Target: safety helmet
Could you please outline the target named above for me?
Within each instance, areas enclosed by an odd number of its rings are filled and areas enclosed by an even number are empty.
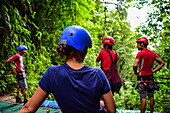
[[[108,36],[104,38],[103,39],[102,45],[103,44],[107,43],[107,44],[111,45],[115,44],[115,42],[113,38],[114,37]]]
[[[74,26],[70,26],[64,29],[62,33],[59,41],[59,45],[64,44],[69,45],[77,49],[78,50],[82,51],[85,47],[87,47],[91,48],[92,46],[92,38],[90,34],[85,28],[78,26],[72,25]]]
[[[145,37],[139,37],[137,41],[136,40],[137,43],[144,42],[147,46],[148,44],[148,39]]]
[[[28,49],[25,45],[21,45],[18,47],[18,51],[23,50],[21,49],[25,50],[29,50]]]

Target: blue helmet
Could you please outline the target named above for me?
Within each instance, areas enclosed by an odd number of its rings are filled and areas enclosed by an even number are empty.
[[[23,50],[21,49],[25,50],[29,50],[28,49],[25,45],[21,45],[18,47],[18,51]]]
[[[85,28],[78,26],[72,25],[74,26],[70,26],[64,29],[62,33],[60,38],[59,45],[64,44],[69,45],[77,49],[78,50],[82,51],[86,46],[90,48],[92,47],[92,38],[90,34]]]

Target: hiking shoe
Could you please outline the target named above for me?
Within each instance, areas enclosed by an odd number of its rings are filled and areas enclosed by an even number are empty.
[[[28,101],[26,98],[24,101],[24,106]]]
[[[16,103],[23,103],[23,101],[20,97],[16,97]]]

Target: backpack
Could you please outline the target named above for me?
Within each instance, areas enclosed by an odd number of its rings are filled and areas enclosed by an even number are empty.
[[[112,62],[107,73],[106,72],[106,76],[110,84],[112,93],[114,94],[114,92],[119,93],[119,91],[122,85],[121,82],[120,76],[117,68],[114,63],[115,63],[117,59],[117,53],[116,53],[114,62],[113,63],[113,59],[111,53],[107,50],[106,50],[109,54],[110,58]]]

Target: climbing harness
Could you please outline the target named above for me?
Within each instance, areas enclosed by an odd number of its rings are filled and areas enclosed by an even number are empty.
[[[139,91],[145,92],[147,88],[148,91],[158,90],[157,91],[161,90],[160,89],[159,83],[160,84],[170,84],[170,82],[156,82],[154,81],[155,79],[156,78],[166,79],[170,79],[170,78],[164,78],[158,77],[153,77],[153,78],[153,82],[147,82],[149,83],[143,82],[143,78],[141,79],[139,80],[141,81],[137,81],[123,80],[120,81],[124,82],[130,82],[137,83],[137,85],[136,89]]]
[[[140,92],[141,91],[144,93],[146,91],[147,85],[146,83],[142,82],[140,83],[139,83],[137,87],[138,87],[138,91]]]

